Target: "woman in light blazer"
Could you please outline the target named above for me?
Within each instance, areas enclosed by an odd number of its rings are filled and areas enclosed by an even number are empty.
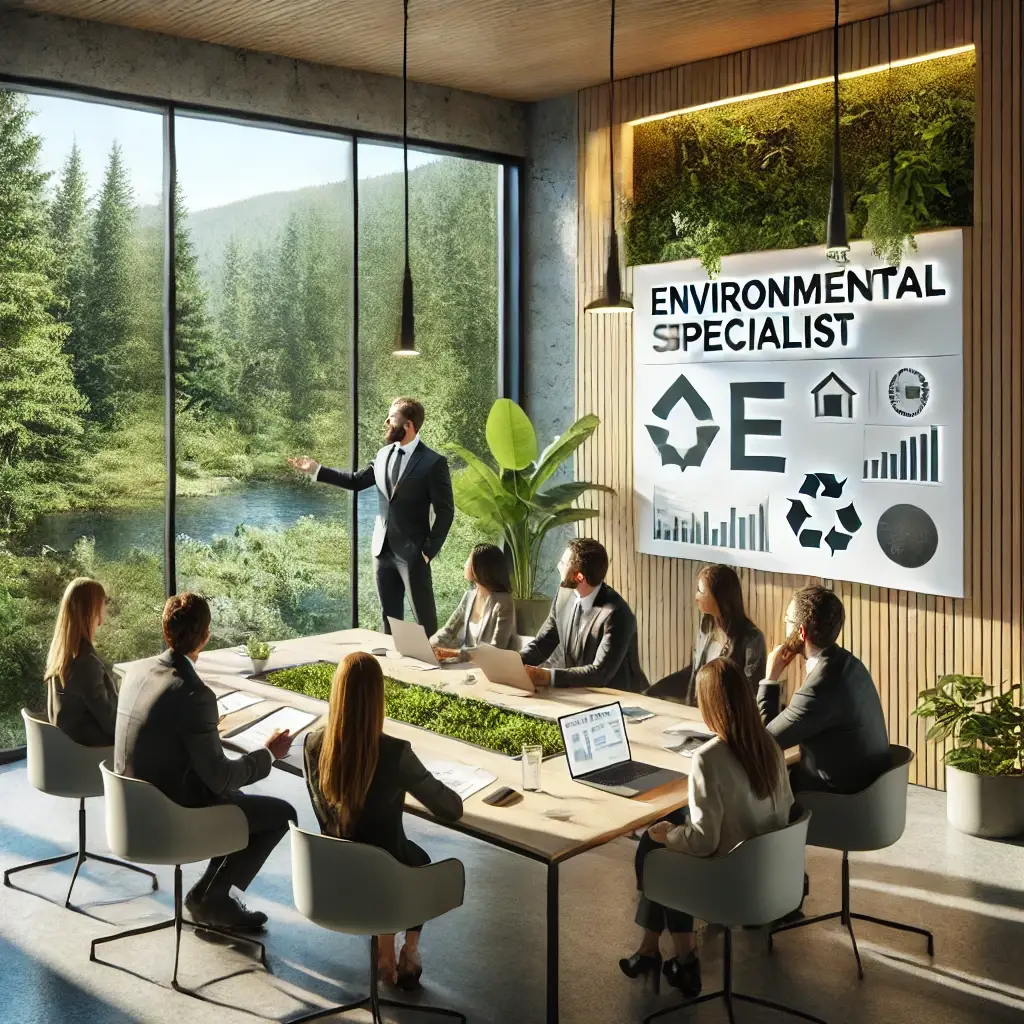
[[[439,658],[464,657],[467,650],[481,643],[504,649],[518,650],[519,642],[515,629],[515,609],[507,563],[503,551],[493,544],[482,544],[475,546],[465,564],[465,578],[472,584],[447,622],[430,640]]]
[[[97,630],[104,620],[107,598],[101,583],[85,577],[73,579],[66,589],[61,602],[44,674],[47,690],[48,719],[75,742],[85,746],[104,747],[113,746],[117,701],[117,691],[109,672],[93,646]]]
[[[731,567],[719,564],[705,566],[697,576],[695,602],[701,617],[691,664],[663,678],[648,689],[649,695],[697,707],[696,677],[702,667],[718,657],[727,657],[738,666],[755,694],[766,672],[766,644],[763,634],[746,615],[739,578]]]
[[[651,975],[656,992],[661,974],[689,1000],[701,992],[701,976],[692,916],[652,902],[643,893],[643,866],[649,851],[662,846],[699,858],[726,854],[742,841],[787,826],[794,799],[782,751],[762,723],[754,694],[736,663],[721,656],[703,666],[696,676],[698,703],[703,720],[715,735],[692,754],[687,807],[650,827],[640,841],[635,858],[636,880],[640,892],[635,921],[644,929],[640,947],[631,957],[620,960],[620,969],[631,978]],[[670,932],[673,955],[663,963],[660,948],[661,932]]]

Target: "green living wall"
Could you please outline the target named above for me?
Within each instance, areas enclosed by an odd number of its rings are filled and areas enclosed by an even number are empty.
[[[627,262],[634,266],[698,257],[711,275],[717,274],[722,256],[744,252],[794,248],[824,243],[832,170],[832,84],[825,84],[687,113],[639,125],[634,129],[633,197],[627,227]],[[877,255],[895,264],[914,231],[972,224],[973,139],[975,114],[975,54],[969,51],[842,81],[840,135],[849,237],[872,239]]]

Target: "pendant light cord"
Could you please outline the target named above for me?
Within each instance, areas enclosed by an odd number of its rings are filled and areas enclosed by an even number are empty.
[[[838,146],[839,130],[839,40],[840,16],[840,0],[835,0],[835,14],[833,38],[833,88],[834,110],[834,145]]]
[[[402,66],[403,88],[403,159],[404,181],[404,224],[405,246],[405,259],[407,267],[409,262],[409,182],[408,159],[408,126],[407,79],[409,0],[403,0],[404,14],[403,37],[403,62]]]
[[[615,13],[616,7],[615,0],[611,0],[610,56],[609,91],[609,162],[610,194],[611,210],[610,208],[612,233],[614,235],[616,222],[615,199],[615,187],[614,136],[615,132],[614,115],[614,68]]]

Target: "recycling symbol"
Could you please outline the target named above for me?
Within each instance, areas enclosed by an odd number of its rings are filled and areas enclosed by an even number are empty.
[[[661,465],[677,465],[682,473],[688,467],[699,467],[720,428],[711,421],[713,417],[710,408],[685,376],[681,374],[652,408],[653,414],[662,420],[666,420],[680,400],[685,401],[698,424],[696,428],[696,442],[683,453],[669,443],[670,432],[663,426],[647,424],[646,428],[661,457]]]
[[[852,502],[838,509],[834,508],[834,503],[842,499],[846,480],[838,481],[832,473],[808,473],[799,492],[804,498],[789,498],[790,508],[785,518],[801,546],[807,548],[820,548],[823,538],[833,557],[837,551],[845,551],[862,523]],[[828,533],[823,535],[822,526],[826,520],[830,526]],[[808,511],[808,503],[813,511]]]

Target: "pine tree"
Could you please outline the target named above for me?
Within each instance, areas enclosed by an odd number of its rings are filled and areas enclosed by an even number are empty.
[[[227,398],[224,361],[218,349],[212,322],[207,310],[207,295],[200,279],[197,259],[187,224],[187,212],[180,183],[175,181],[175,271],[176,293],[175,348],[176,389],[179,411],[193,410],[201,415],[214,410],[223,411],[227,406]]]
[[[18,93],[0,90],[0,536],[43,509],[61,502],[61,483],[72,470],[78,454],[81,425],[79,415],[86,405],[75,388],[69,360],[62,347],[67,328],[55,321],[50,310],[55,300],[52,278],[54,263],[45,193],[47,175],[39,170],[38,161],[41,139],[29,131],[30,114],[25,99]]]
[[[68,347],[73,349],[76,323],[83,316],[89,273],[89,233],[87,183],[82,166],[81,155],[77,142],[73,142],[72,148],[64,164],[59,185],[50,208],[53,247],[55,255],[55,301],[53,311],[55,318],[70,327]]]
[[[135,218],[134,194],[117,142],[112,147],[92,227],[90,246],[90,272],[84,313],[80,328],[77,324],[69,349],[73,353],[76,381],[90,404],[90,419],[103,426],[114,426],[127,410],[133,396],[127,371],[130,366],[130,348],[137,328],[138,310],[133,284],[133,233]]]
[[[272,343],[279,355],[279,377],[285,389],[286,415],[294,422],[305,420],[314,408],[316,364],[314,352],[306,334],[303,304],[303,268],[298,217],[292,214],[283,232],[278,253],[274,294],[274,314]]]

